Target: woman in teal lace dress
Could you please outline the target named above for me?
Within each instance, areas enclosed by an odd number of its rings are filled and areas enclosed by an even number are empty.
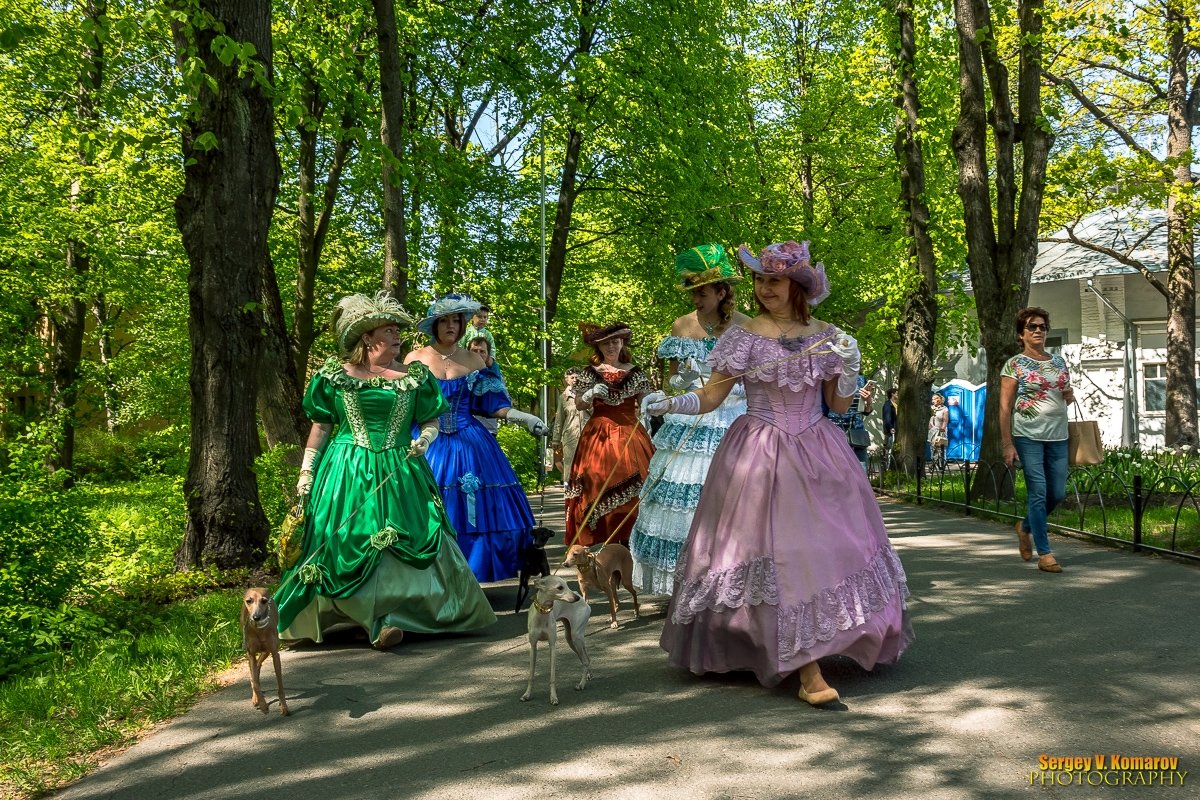
[[[393,298],[353,295],[340,301],[335,326],[346,361],[332,357],[312,378],[304,399],[305,411],[313,421],[297,490],[307,500],[302,552],[296,564],[285,572],[276,595],[280,613],[279,628],[282,638],[322,640],[325,631],[340,622],[361,625],[377,648],[396,646],[405,632],[473,631],[491,624],[496,618],[457,545],[424,453],[437,434],[437,417],[449,408],[436,381],[422,363],[400,364],[400,330],[413,322]],[[412,425],[420,425],[420,436],[411,440]]]

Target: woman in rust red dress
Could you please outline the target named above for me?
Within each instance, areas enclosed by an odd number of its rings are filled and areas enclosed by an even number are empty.
[[[639,423],[639,404],[641,397],[653,390],[647,375],[631,362],[627,346],[631,331],[625,323],[616,323],[603,328],[589,323],[580,323],[584,341],[594,349],[591,363],[575,381],[576,407],[593,412],[580,437],[566,493],[567,503],[566,542],[588,546],[611,541],[627,545],[636,519],[636,506],[654,449],[647,432]]]

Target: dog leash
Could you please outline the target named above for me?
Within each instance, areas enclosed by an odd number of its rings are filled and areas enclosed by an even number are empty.
[[[577,528],[571,541],[566,544],[568,551],[575,542],[581,531],[585,529],[601,499],[617,468],[621,464],[628,449],[635,437],[633,427],[639,424],[636,420],[630,428],[630,432],[618,457],[615,461],[600,489],[588,510],[583,520]]]

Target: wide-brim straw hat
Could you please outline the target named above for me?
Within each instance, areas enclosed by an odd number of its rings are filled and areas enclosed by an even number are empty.
[[[675,259],[674,266],[678,280],[677,289],[688,291],[706,285],[719,282],[733,282],[741,279],[735,267],[729,260],[725,248],[720,244],[710,243],[696,246],[677,255]]]
[[[338,345],[342,353],[349,354],[359,337],[368,332],[387,324],[394,324],[403,329],[411,329],[415,323],[413,317],[406,312],[397,300],[386,292],[380,292],[373,297],[359,293],[344,297],[337,303],[334,314],[334,327]]]
[[[480,309],[481,304],[471,298],[456,294],[448,294],[436,300],[429,306],[426,317],[416,324],[417,329],[429,336],[434,336],[434,324],[438,318],[455,314],[462,314],[469,319]]]
[[[764,275],[786,277],[800,284],[804,290],[809,304],[815,306],[828,297],[830,293],[830,285],[822,263],[812,264],[809,252],[809,242],[790,241],[768,245],[755,257],[747,245],[741,245],[738,250],[739,260],[754,272]]]

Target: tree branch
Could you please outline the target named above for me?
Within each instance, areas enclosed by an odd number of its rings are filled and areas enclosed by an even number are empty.
[[[1133,258],[1130,254],[1146,241],[1148,237],[1163,225],[1152,226],[1124,252],[1115,249],[1092,241],[1079,238],[1074,232],[1075,224],[1066,226],[1067,238],[1049,237],[1040,237],[1039,242],[1056,243],[1070,243],[1109,257],[1122,264],[1138,271],[1150,284],[1165,297],[1168,297],[1168,289],[1153,273],[1143,261]]]

